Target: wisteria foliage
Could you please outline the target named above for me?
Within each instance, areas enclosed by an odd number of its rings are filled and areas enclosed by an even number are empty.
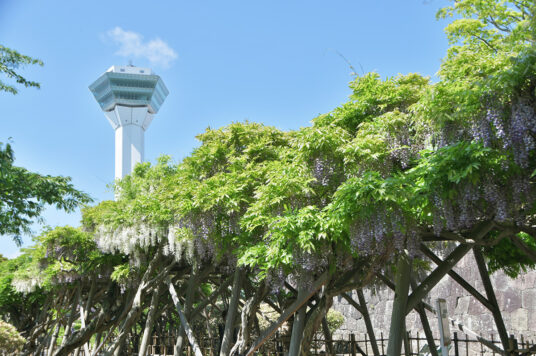
[[[392,257],[404,249],[416,257],[423,233],[431,232],[438,237],[445,232],[463,233],[483,221],[530,227],[534,209],[534,155],[536,130],[534,29],[529,19],[533,8],[526,2],[482,8],[479,2],[463,0],[439,12],[440,17],[459,15],[446,29],[452,45],[439,71],[440,81],[435,83],[417,73],[382,79],[376,72],[358,76],[350,83],[352,94],[349,101],[331,112],[313,119],[312,126],[288,132],[254,123],[234,123],[220,129],[208,129],[198,137],[202,144],[178,165],[165,156],[153,166],[147,163],[138,166],[132,175],[116,183],[117,202],[105,202],[84,211],[84,231],[93,236],[100,251],[106,254],[120,254],[142,262],[140,255],[151,253],[157,248],[178,261],[200,260],[204,263],[218,265],[232,261],[257,271],[261,277],[281,281],[284,276],[316,275],[328,269],[351,268],[345,261],[382,255]]]

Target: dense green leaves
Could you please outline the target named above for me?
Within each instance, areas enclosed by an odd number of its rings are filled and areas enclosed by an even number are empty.
[[[14,155],[10,144],[2,145],[0,142],[0,235],[12,235],[16,242],[20,243],[20,234],[29,232],[29,226],[35,218],[38,218],[46,204],[51,205],[71,213],[78,205],[92,201],[88,195],[77,190],[70,182],[70,178],[59,176],[44,176],[13,165],[14,161]]]

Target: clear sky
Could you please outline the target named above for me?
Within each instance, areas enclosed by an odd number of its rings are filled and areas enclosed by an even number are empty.
[[[170,154],[177,162],[188,155],[197,144],[195,136],[209,127],[216,128],[235,121],[255,121],[285,129],[296,129],[307,125],[317,115],[331,110],[345,101],[350,93],[347,84],[352,78],[349,61],[358,73],[376,71],[383,77],[412,72],[434,77],[448,46],[443,31],[446,22],[435,21],[435,11],[447,4],[446,0],[356,0],[307,1],[289,0],[110,1],[0,0],[0,44],[44,60],[45,67],[27,67],[21,71],[27,78],[41,83],[41,90],[20,88],[18,96],[0,92],[0,143],[12,138],[17,165],[44,174],[71,176],[76,187],[90,194],[97,202],[114,198],[107,186],[114,179],[114,133],[87,87],[111,65],[126,65],[130,59],[134,65],[150,67],[162,77],[170,93],[145,135],[145,159],[154,162],[159,155]],[[47,225],[78,225],[80,213],[67,215],[48,209],[44,215]],[[8,257],[17,255],[18,249],[9,237],[0,237],[0,253]],[[25,236],[25,245],[31,244],[31,237]],[[41,227],[36,224],[33,228],[37,234]]]

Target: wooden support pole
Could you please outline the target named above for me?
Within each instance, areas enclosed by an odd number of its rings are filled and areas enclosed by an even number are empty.
[[[452,278],[461,286],[474,297],[490,311],[494,308],[485,297],[472,286],[462,277],[453,270],[451,269],[447,274]],[[421,244],[421,251],[437,265],[439,265],[444,262],[427,247],[423,244]]]
[[[466,254],[472,248],[473,244],[459,244],[449,255],[430,275],[425,278],[409,297],[406,306],[406,314],[410,312],[432,289]]]
[[[480,247],[473,248],[473,252],[479,271],[484,287],[488,300],[493,307],[491,310],[503,347],[507,355],[511,355],[512,352],[509,346],[509,339],[496,298],[489,276],[489,274],[485,262],[484,258],[481,252]]]
[[[357,292],[359,303],[362,309],[362,315],[366,325],[367,333],[370,339],[370,343],[373,351],[373,356],[378,356],[380,355],[373,327],[368,310],[362,289],[358,289]]]
[[[429,346],[431,356],[438,356],[437,349],[435,343],[434,337],[431,330],[429,322],[427,317],[425,307],[422,302],[417,305],[415,309],[418,313],[421,321],[427,342]],[[416,289],[417,284],[414,278],[411,278],[411,286],[413,290]]]

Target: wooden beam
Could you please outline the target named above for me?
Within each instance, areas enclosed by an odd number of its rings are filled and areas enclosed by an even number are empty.
[[[349,305],[350,304],[363,315],[364,313],[364,311],[362,307],[348,295],[346,293],[342,293],[341,295],[344,299],[348,301]]]
[[[448,275],[474,297],[489,310],[491,311],[493,307],[486,298],[457,273],[453,270],[448,271]],[[437,265],[438,265],[444,262],[436,255],[426,246],[423,244],[421,244],[421,251]]]
[[[513,354],[509,344],[508,338],[508,334],[505,326],[502,317],[489,276],[485,262],[484,258],[481,252],[480,247],[474,247],[473,252],[488,300],[493,307],[491,310],[504,350],[507,351],[507,355]]]
[[[437,268],[424,279],[408,298],[406,309],[406,314],[413,310],[416,306],[449,271],[470,251],[473,245],[471,244],[462,244],[457,246],[441,264],[437,266]]]
[[[366,304],[366,301],[362,289],[358,289],[357,294],[359,302],[363,310],[361,313],[365,322],[368,334],[370,338],[371,348],[372,346],[374,356],[379,356],[380,354],[375,335],[374,330]]]

